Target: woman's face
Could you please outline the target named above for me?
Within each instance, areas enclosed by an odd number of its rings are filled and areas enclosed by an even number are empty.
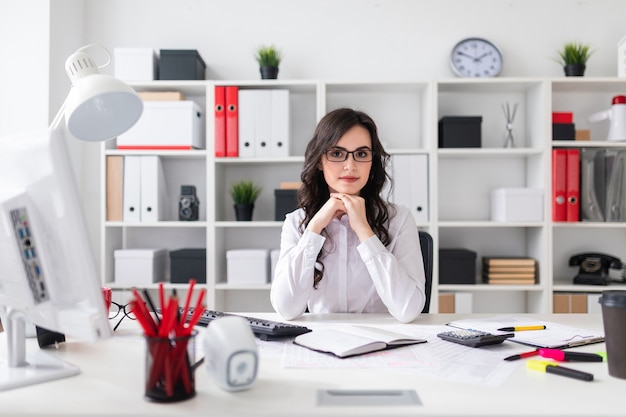
[[[323,172],[325,180],[331,193],[335,192],[353,195],[358,195],[363,187],[367,184],[372,166],[371,155],[371,138],[368,130],[360,126],[354,126],[343,135],[339,140],[336,145],[327,151],[326,155],[322,155],[320,163],[320,168]],[[328,157],[336,157],[333,159],[342,159],[346,154],[346,152],[355,152],[348,154],[346,161],[330,161]],[[365,162],[355,160],[355,153],[357,159],[364,160],[370,159]]]

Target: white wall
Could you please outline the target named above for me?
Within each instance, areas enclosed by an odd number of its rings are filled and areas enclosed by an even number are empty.
[[[558,48],[567,41],[582,41],[591,45],[595,52],[588,64],[586,76],[616,76],[616,44],[626,32],[626,1],[616,0],[108,0],[0,0],[0,55],[4,59],[16,50],[34,48],[47,28],[40,16],[33,27],[32,17],[51,9],[51,62],[57,68],[77,46],[76,42],[104,44],[108,47],[150,47],[156,49],[197,49],[208,66],[208,77],[218,79],[259,79],[258,68],[252,56],[255,46],[264,43],[274,43],[283,50],[285,56],[278,78],[360,80],[453,78],[448,63],[449,52],[456,41],[468,36],[482,36],[494,41],[503,51],[505,63],[502,77],[533,76],[559,77],[563,71],[554,60]],[[49,105],[46,92],[28,72],[9,71],[3,63],[0,67],[0,136],[6,133],[6,118],[22,117],[11,129],[26,127],[22,116],[33,100]],[[94,245],[99,241],[97,225],[99,221],[98,181],[99,161],[93,144],[83,144],[81,152],[72,154],[79,159],[79,176]],[[56,112],[59,90],[67,88],[65,73],[56,69],[51,71],[50,86],[55,88],[51,113]],[[29,34],[39,34],[33,42]],[[112,66],[102,72],[113,73]]]
[[[49,10],[48,1],[36,0],[24,0],[20,1],[0,0],[0,80],[0,138],[30,130],[45,128],[48,124],[49,68]]]

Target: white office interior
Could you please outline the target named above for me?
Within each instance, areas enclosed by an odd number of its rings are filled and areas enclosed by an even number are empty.
[[[210,1],[122,0],[103,1],[90,0],[20,1],[0,0],[0,50],[6,63],[0,67],[0,136],[47,126],[61,106],[70,85],[63,67],[64,60],[80,46],[92,43],[102,44],[111,50],[117,47],[137,47],[158,49],[196,49],[207,63],[206,78],[218,80],[259,80],[258,68],[253,56],[255,46],[273,42],[285,55],[280,67],[279,79],[364,82],[420,80],[449,80],[457,78],[450,68],[450,50],[459,40],[474,36],[487,38],[502,50],[504,65],[499,78],[534,79],[563,77],[563,69],[557,61],[557,51],[565,42],[578,41],[590,45],[593,51],[585,73],[586,78],[617,77],[619,42],[626,33],[623,23],[626,4],[618,0],[581,1],[567,0],[542,1],[454,0],[343,0],[335,1],[239,0],[224,2]],[[69,143],[93,246],[99,254],[101,209],[100,174],[100,146],[88,143]],[[113,74],[113,64],[102,72]],[[609,240],[620,235],[610,233]]]

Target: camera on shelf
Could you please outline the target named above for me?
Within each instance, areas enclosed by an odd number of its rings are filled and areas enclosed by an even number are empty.
[[[179,221],[197,221],[199,218],[199,201],[196,195],[196,190],[195,186],[191,185],[181,185],[181,193],[179,203]]]

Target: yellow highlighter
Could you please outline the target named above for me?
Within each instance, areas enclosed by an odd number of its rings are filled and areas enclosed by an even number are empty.
[[[585,381],[592,381],[594,377],[592,374],[574,369],[561,366],[553,362],[548,361],[538,360],[531,359],[527,361],[527,368],[531,370],[555,374]]]

